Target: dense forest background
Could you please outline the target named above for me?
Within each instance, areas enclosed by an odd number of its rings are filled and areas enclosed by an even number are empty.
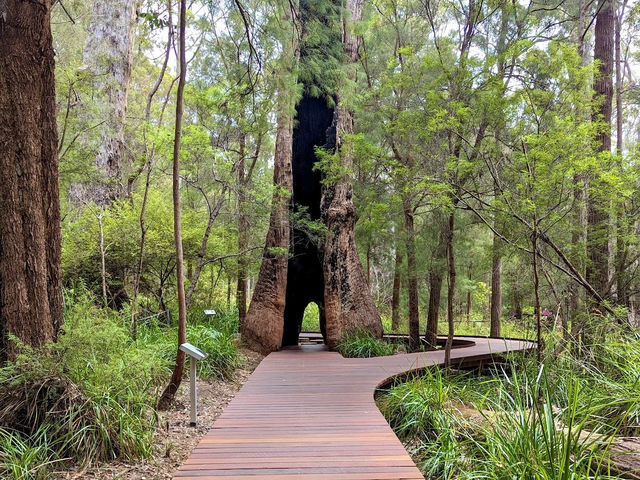
[[[451,235],[457,278],[453,292],[456,321],[471,320],[487,334],[491,317],[498,334],[498,318],[531,318],[535,309],[532,251],[536,248],[540,306],[560,323],[572,318],[577,333],[596,299],[597,311],[635,320],[638,285],[637,143],[640,133],[636,84],[638,19],[636,4],[563,1],[559,3],[471,1],[467,2],[365,2],[362,21],[353,27],[361,39],[358,64],[340,62],[341,50],[313,49],[340,19],[340,9],[329,2],[315,2],[313,18],[305,19],[305,75],[315,76],[330,89],[340,81],[340,98],[354,111],[355,133],[347,139],[353,153],[357,243],[370,288],[388,329],[405,324],[411,310],[424,324],[444,317],[447,302],[449,217],[454,217]],[[53,9],[63,230],[63,272],[65,286],[84,284],[113,309],[130,308],[134,317],[176,310],[171,190],[171,164],[176,80],[176,5],[166,2],[107,1],[58,3]],[[272,193],[276,92],[297,97],[300,89],[286,83],[282,45],[296,26],[283,18],[279,3],[252,1],[240,4],[196,2],[189,6],[186,48],[188,65],[181,171],[184,246],[188,307],[246,308],[259,269]],[[610,8],[607,38],[614,42],[604,58],[594,58],[598,13]],[[300,215],[291,220],[321,237],[323,228]],[[331,177],[332,156],[319,152],[326,177]],[[603,97],[612,99],[613,113],[598,108]],[[604,70],[610,82],[604,91],[597,82]]]

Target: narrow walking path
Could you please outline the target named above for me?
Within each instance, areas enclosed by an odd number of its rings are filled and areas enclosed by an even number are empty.
[[[397,375],[444,362],[444,352],[440,351],[363,359],[347,359],[318,345],[276,351],[265,358],[174,477],[181,479],[250,480],[268,479],[297,480],[330,479],[334,480],[423,479],[422,475],[376,406],[373,395],[376,387]],[[490,359],[492,355],[532,348],[532,343],[523,341],[474,338],[452,351],[452,358],[459,361],[474,362]]]

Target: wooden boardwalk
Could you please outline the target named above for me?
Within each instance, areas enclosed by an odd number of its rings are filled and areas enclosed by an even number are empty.
[[[376,388],[392,377],[443,362],[445,354],[441,351],[364,359],[347,359],[318,345],[288,349],[270,354],[262,362],[177,473],[174,478],[196,480],[211,479],[258,480],[262,479],[303,480],[329,479],[338,480],[419,479],[424,478],[376,406],[373,395]],[[490,359],[492,355],[531,348],[531,343],[512,340],[475,339],[466,346],[452,350],[452,358],[459,362],[475,362]]]

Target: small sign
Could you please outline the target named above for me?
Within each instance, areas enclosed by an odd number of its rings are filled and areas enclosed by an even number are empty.
[[[207,315],[216,315],[216,311],[214,309],[210,309],[208,310],[204,310],[204,314]]]
[[[203,360],[209,355],[198,348],[189,343],[184,343],[179,346],[180,350],[197,360]]]

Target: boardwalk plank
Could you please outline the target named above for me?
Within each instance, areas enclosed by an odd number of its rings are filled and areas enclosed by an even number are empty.
[[[445,353],[439,351],[364,359],[347,359],[318,345],[281,350],[266,357],[174,477],[181,480],[320,480],[419,480],[423,477],[377,408],[373,396],[375,389],[395,376],[441,363]],[[476,339],[452,351],[453,361],[480,361],[505,352],[532,348],[534,344],[513,340]]]

